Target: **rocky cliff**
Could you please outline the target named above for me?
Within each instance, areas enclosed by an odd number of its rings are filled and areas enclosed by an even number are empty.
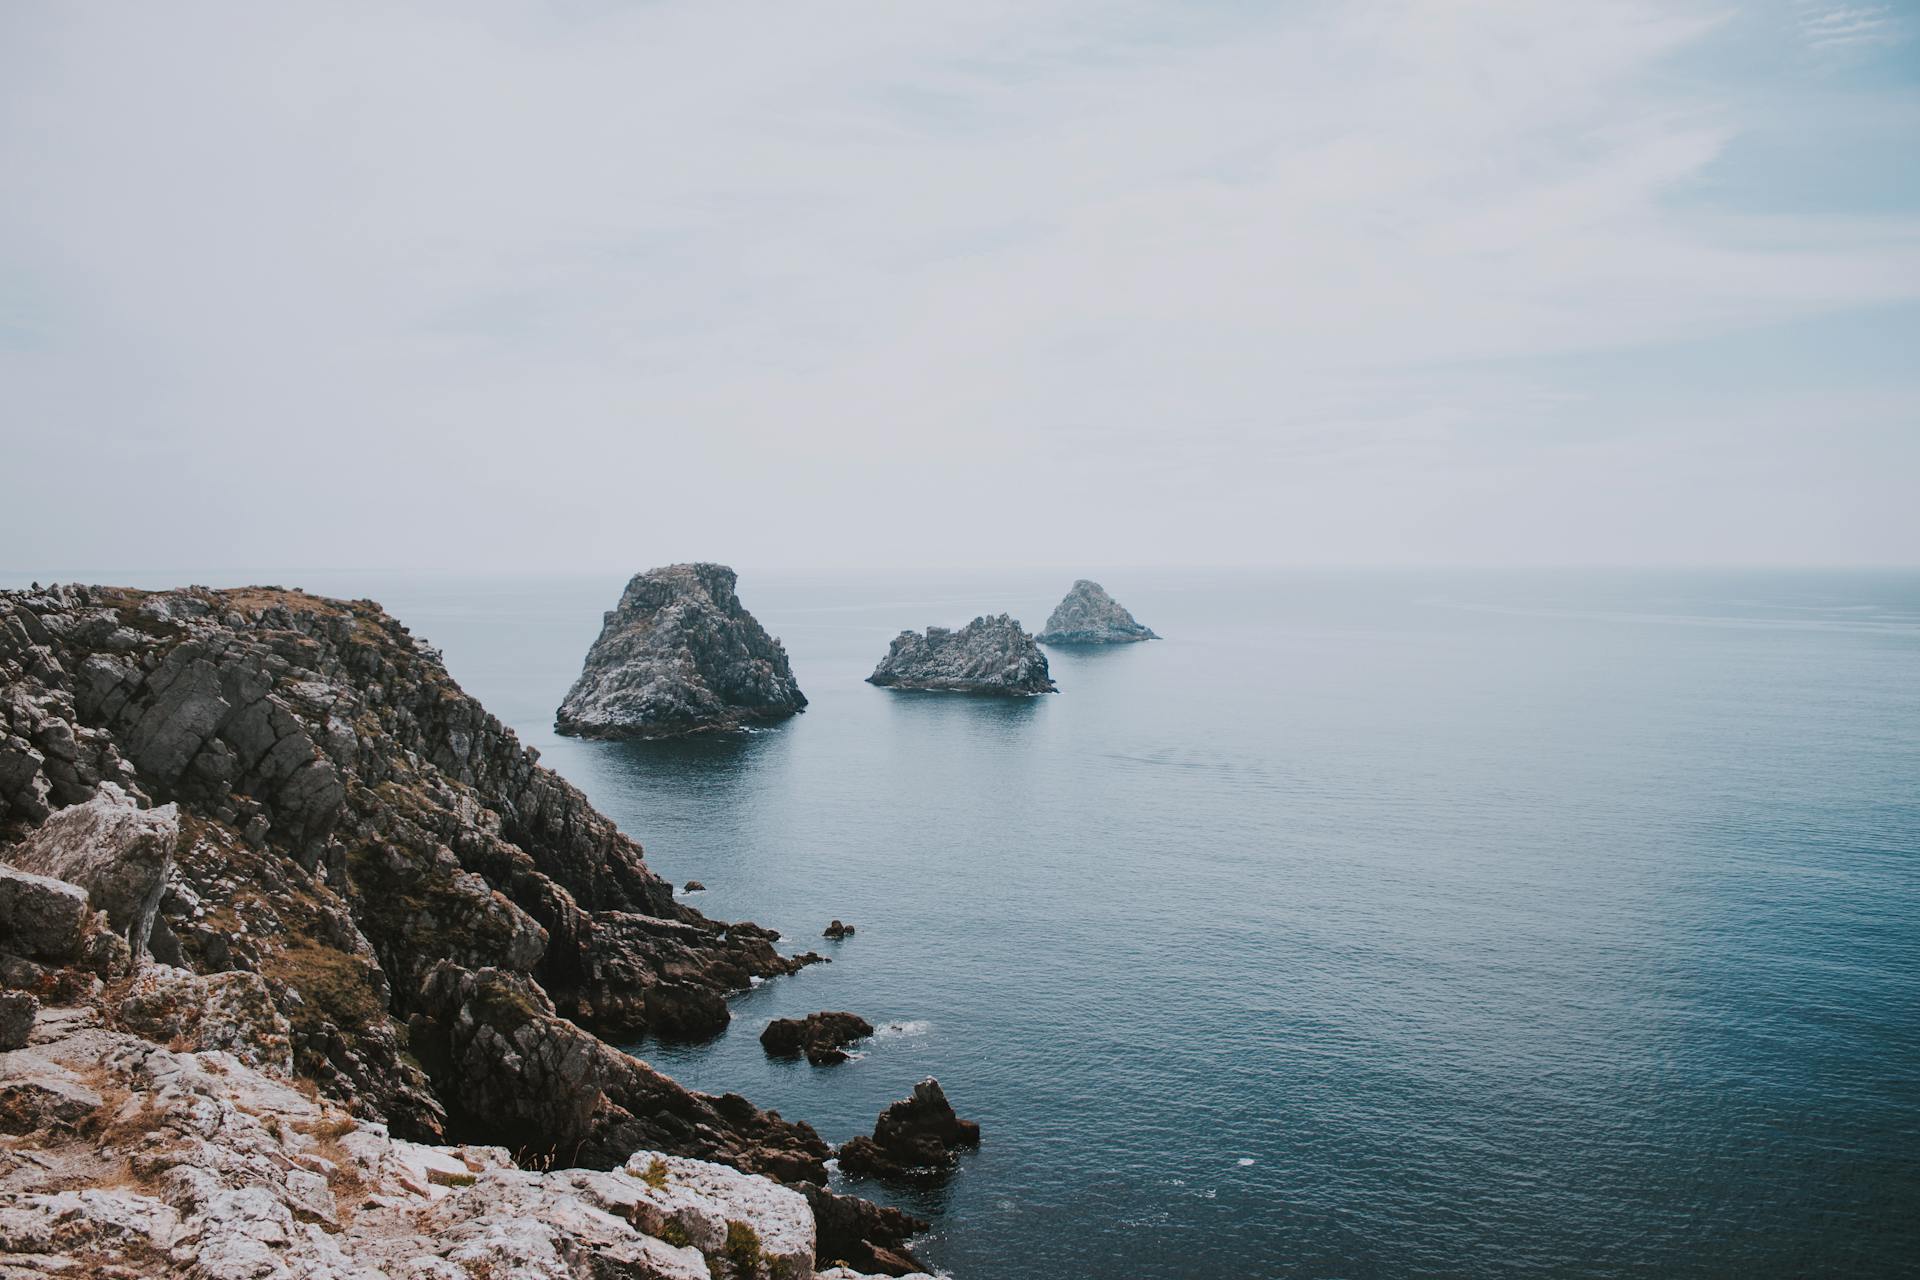
[[[1054,645],[1131,643],[1161,638],[1141,624],[1096,582],[1082,579],[1076,581],[1067,595],[1053,611],[1038,639],[1041,643]]]
[[[726,994],[816,959],[782,955],[771,930],[710,920],[677,902],[639,849],[452,681],[434,652],[369,601],[339,602],[274,588],[161,592],[64,587],[0,594],[0,864],[0,945],[0,984],[54,1005],[110,1010],[113,1027],[185,1044],[244,1005],[251,1030],[208,1046],[261,1053],[349,1114],[410,1141],[502,1144],[526,1165],[611,1168],[645,1147],[790,1181],[823,1183],[829,1148],[813,1131],[737,1097],[696,1094],[592,1034],[703,1036],[726,1025]],[[161,967],[216,982],[219,999],[177,1002],[132,988],[146,953]],[[906,1223],[860,1219],[881,1234]]]
[[[958,630],[930,626],[923,634],[905,630],[892,641],[889,651],[867,680],[883,687],[1013,695],[1026,695],[1056,692],[1045,656],[1016,620],[1003,614],[979,617]]]
[[[702,563],[666,566],[637,575],[628,584],[616,608],[605,615],[603,629],[588,654],[582,673],[560,706],[555,723],[560,733],[590,737],[661,737],[735,728],[782,719],[803,710],[807,703],[796,682],[783,647],[744,609],[735,593],[736,574],[726,566]]]

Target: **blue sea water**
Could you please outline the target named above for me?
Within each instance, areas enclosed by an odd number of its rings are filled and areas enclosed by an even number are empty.
[[[934,1221],[923,1255],[960,1278],[1912,1275],[1920,1258],[1920,573],[1215,573],[1116,571],[1099,576],[1165,642],[1051,654],[1060,694],[1019,702],[885,691],[861,683],[895,631],[1009,609],[1035,630],[1073,575],[742,576],[742,599],[787,645],[811,708],[775,730],[662,745],[557,739],[550,719],[622,582],[304,575],[298,586],[377,598],[444,651],[454,675],[647,848],[663,875],[710,886],[690,900],[712,916],[756,919],[835,959],[739,997],[729,1033],[707,1045],[635,1048],[695,1088],[738,1090],[841,1141],[930,1073],[985,1137],[944,1187],[910,1194],[854,1184]],[[854,1063],[823,1069],[766,1059],[755,1038],[766,1019],[843,1008],[887,1026]],[[859,927],[844,944],[818,937],[833,916]]]

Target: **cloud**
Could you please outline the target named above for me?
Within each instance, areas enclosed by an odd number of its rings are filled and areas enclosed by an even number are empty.
[[[1673,73],[1726,36],[1726,16],[1686,5],[1379,2],[1278,7],[988,3],[940,8],[846,1],[819,5],[164,7],[10,9],[0,60],[0,403],[19,455],[49,469],[88,453],[90,484],[114,509],[97,528],[49,537],[62,497],[36,493],[0,526],[12,558],[230,555],[236,525],[264,555],[308,562],[648,563],[685,554],[858,563],[880,537],[900,559],[1021,558],[1041,539],[1060,558],[1284,558],[1313,522],[1364,510],[1376,524],[1321,543],[1334,558],[1390,558],[1408,535],[1373,495],[1449,483],[1434,464],[1511,446],[1512,422],[1569,423],[1559,390],[1523,366],[1574,352],[1677,344],[1920,295],[1920,219],[1765,214],[1700,198],[1744,126],[1737,100],[1714,77]],[[1334,479],[1276,523],[1264,496],[1314,466]],[[1878,11],[1802,13],[1809,40],[1838,39]],[[1037,509],[982,533],[964,522],[1017,492]],[[1155,520],[1093,536],[1111,507],[1157,510]]]

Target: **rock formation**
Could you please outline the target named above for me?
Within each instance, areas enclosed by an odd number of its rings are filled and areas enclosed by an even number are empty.
[[[979,617],[957,631],[933,626],[922,633],[903,631],[867,681],[884,687],[1012,695],[1028,695],[1055,692],[1045,656],[1015,619],[1005,614]]]
[[[817,1066],[834,1065],[849,1060],[844,1047],[874,1034],[873,1026],[858,1015],[842,1011],[815,1012],[802,1019],[774,1019],[762,1032],[760,1040],[767,1053],[774,1056],[791,1057],[804,1053],[810,1064]]]
[[[732,1168],[649,1149],[636,1150],[610,1169],[525,1170],[499,1145],[420,1145],[305,1089],[276,1065],[184,1038],[164,1046],[125,1029],[108,1006],[91,1004],[48,1011],[26,1047],[0,1055],[0,1252],[0,1280],[42,1276],[195,1277],[199,1280],[470,1280],[481,1276],[573,1280],[795,1280],[860,1280],[857,1273],[830,1264],[847,1253],[895,1261],[897,1274],[911,1262],[861,1238],[862,1229],[892,1240],[915,1219],[812,1187],[794,1189]],[[179,973],[176,994],[188,1008],[204,1000],[206,979]],[[228,1024],[237,1044],[252,1039],[244,1025]]]
[[[978,1123],[958,1119],[937,1080],[930,1077],[918,1083],[910,1097],[891,1104],[878,1119],[872,1137],[857,1136],[841,1146],[837,1153],[841,1169],[852,1176],[870,1176],[893,1181],[920,1181],[942,1177],[956,1164],[958,1148],[977,1146],[981,1138]]]
[[[1038,639],[1040,643],[1054,645],[1131,643],[1161,638],[1140,623],[1096,582],[1080,578],[1053,611]]]
[[[784,648],[744,609],[735,593],[736,574],[724,565],[702,563],[673,565],[639,574],[628,583],[616,608],[604,616],[603,630],[586,657],[585,667],[558,710],[555,729],[564,734],[601,738],[677,736],[704,731],[732,729],[782,719],[803,710],[808,702],[796,683]]]
[[[103,587],[0,592],[0,986],[35,998],[0,1008],[0,1034],[84,1015],[116,1034],[233,1058],[276,1077],[289,1074],[342,1112],[411,1142],[504,1145],[525,1166],[611,1169],[645,1147],[791,1182],[823,1182],[829,1149],[814,1131],[737,1096],[696,1094],[596,1036],[711,1035],[728,1022],[726,995],[819,958],[781,954],[773,930],[711,920],[677,901],[634,844],[453,683],[435,653],[371,602],[337,602],[277,588],[151,593]],[[898,1237],[875,1241],[889,1255],[902,1252]]]
[[[855,925],[844,923],[835,917],[823,931],[823,937],[831,940],[838,941],[853,935],[857,932]]]

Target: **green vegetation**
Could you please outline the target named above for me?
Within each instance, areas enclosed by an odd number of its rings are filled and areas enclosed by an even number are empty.
[[[751,1225],[743,1221],[730,1219],[727,1223],[727,1230],[724,1253],[734,1268],[737,1276],[744,1278],[755,1276],[758,1272],[762,1258],[761,1243],[757,1233]]]
[[[667,1185],[669,1172],[663,1161],[656,1157],[649,1162],[647,1167],[640,1175],[642,1181],[655,1190],[663,1190]]]

